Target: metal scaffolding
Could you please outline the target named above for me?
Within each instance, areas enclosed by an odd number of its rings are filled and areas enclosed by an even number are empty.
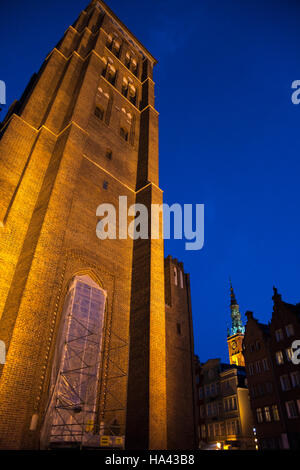
[[[50,383],[50,396],[41,435],[42,447],[67,446],[100,447],[101,424],[97,423],[97,401],[99,385],[99,380],[105,306],[106,300],[106,292],[97,285],[90,277],[85,275],[75,277],[70,286],[66,299],[63,311],[61,328],[58,335],[55,352]]]

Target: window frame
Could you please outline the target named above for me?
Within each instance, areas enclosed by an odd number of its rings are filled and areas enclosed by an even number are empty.
[[[290,400],[285,402],[286,409],[288,418],[291,419],[296,419],[298,418],[297,407],[297,406],[294,400]],[[291,406],[293,409],[294,412],[295,410],[295,414],[292,415],[290,411],[291,411]]]
[[[282,350],[278,350],[280,351],[276,351],[275,358],[276,356],[276,361],[277,365],[283,365],[284,363],[284,356]],[[281,358],[279,362],[279,357]]]

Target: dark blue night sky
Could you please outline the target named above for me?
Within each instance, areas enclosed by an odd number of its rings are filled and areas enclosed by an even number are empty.
[[[216,356],[227,362],[226,325],[230,321],[229,299],[229,275],[232,280],[242,312],[252,310],[261,321],[269,321],[272,310],[272,285],[276,285],[287,302],[300,302],[299,188],[300,164],[300,107],[291,103],[291,83],[300,78],[300,3],[292,0],[187,0],[139,1],[107,0],[111,8],[159,61],[155,74],[157,105],[160,115],[160,183],[167,203],[205,203],[205,245],[202,251],[185,251],[184,241],[166,241],[166,252],[184,262],[186,271],[190,271],[195,334],[195,350],[202,361]],[[21,95],[33,72],[38,70],[43,60],[86,4],[87,0],[54,0],[46,2],[28,0],[24,1],[4,2],[1,6],[1,64],[0,79],[7,82],[8,104]],[[5,107],[0,117],[4,117]]]

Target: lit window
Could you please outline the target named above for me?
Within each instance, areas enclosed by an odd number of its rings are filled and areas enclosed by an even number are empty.
[[[263,408],[265,409],[264,410],[265,418],[266,422],[270,422],[271,421],[271,417],[270,410],[268,406],[267,406]]]
[[[272,408],[273,417],[274,421],[279,421],[280,419],[279,414],[278,407],[277,405],[273,405]]]
[[[282,340],[283,340],[283,333],[282,329],[279,329],[275,331],[275,333],[276,341],[278,342]]]
[[[277,351],[276,354],[276,361],[278,365],[282,365],[284,362],[284,360],[282,351]]]
[[[297,410],[296,405],[294,401],[289,401],[285,403],[288,416],[289,419],[294,419],[298,417],[297,414]]]
[[[287,361],[291,362],[292,360],[293,353],[293,349],[291,348],[287,348],[286,351],[286,355]]]
[[[284,375],[280,376],[281,387],[283,391],[285,391],[290,390],[291,386],[290,384],[290,380],[288,375]]]
[[[256,409],[256,413],[257,421],[258,423],[262,423],[263,421],[263,417],[262,410],[263,409],[260,408]]]
[[[294,328],[292,324],[290,324],[285,327],[285,328],[287,336],[290,337],[294,335]]]
[[[228,420],[227,425],[227,434],[230,435],[234,435],[236,433],[235,422],[236,421],[231,421],[229,422]]]

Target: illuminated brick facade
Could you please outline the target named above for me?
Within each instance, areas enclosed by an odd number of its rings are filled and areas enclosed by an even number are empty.
[[[0,448],[39,448],[40,431],[45,413],[53,355],[65,297],[74,276],[88,276],[107,292],[99,397],[99,415],[98,430],[103,425],[108,431],[117,422],[120,436],[125,436],[127,448],[167,448],[166,347],[163,240],[99,240],[96,236],[96,209],[102,202],[113,203],[117,208],[119,195],[127,196],[129,205],[139,201],[147,205],[163,202],[158,179],[158,114],[154,106],[154,83],[151,75],[156,61],[102,1],[92,1],[48,56],[38,74],[33,78],[20,101],[11,108],[3,124],[0,143],[0,270],[0,337],[7,345],[7,360],[0,370]]]

